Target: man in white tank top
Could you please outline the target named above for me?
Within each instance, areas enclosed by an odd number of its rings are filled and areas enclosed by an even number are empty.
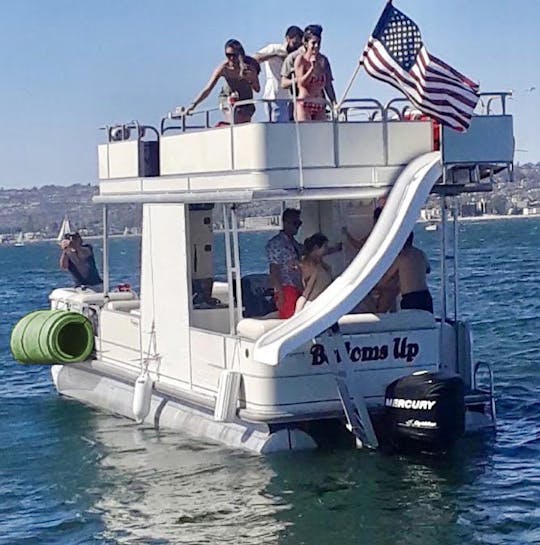
[[[276,44],[269,44],[258,51],[254,56],[257,61],[261,63],[265,72],[266,80],[263,95],[264,99],[274,101],[268,104],[268,108],[270,121],[281,122],[289,122],[289,109],[288,104],[289,94],[285,89],[281,88],[281,71],[284,59],[301,46],[303,33],[299,27],[292,26],[287,29],[284,43]]]

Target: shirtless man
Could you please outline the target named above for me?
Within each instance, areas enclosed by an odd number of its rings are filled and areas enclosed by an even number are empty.
[[[433,302],[428,288],[426,275],[430,273],[430,266],[427,258],[424,252],[413,245],[413,233],[411,233],[408,238],[402,250],[390,268],[385,274],[383,279],[390,278],[396,274],[399,276],[399,286],[402,297],[401,302],[401,309],[415,309],[424,310],[433,313]]]

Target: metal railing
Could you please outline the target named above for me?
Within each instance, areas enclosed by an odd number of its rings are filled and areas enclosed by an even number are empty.
[[[174,131],[185,133],[191,131],[202,131],[214,128],[223,128],[230,131],[229,143],[230,151],[230,170],[236,170],[234,144],[235,133],[234,128],[238,125],[237,116],[238,109],[247,106],[265,105],[259,112],[259,119],[262,110],[263,122],[272,123],[272,107],[278,100],[253,98],[227,103],[221,106],[189,112],[183,108],[178,108],[162,117],[159,129],[134,121],[101,127],[106,133],[108,143],[137,139],[140,142],[147,134],[152,133],[158,141],[164,134]],[[387,166],[389,154],[389,123],[414,121],[409,114],[419,112],[408,99],[403,97],[393,98],[385,104],[372,97],[347,99],[341,104],[339,110],[325,98],[310,99],[310,102],[322,103],[326,112],[326,121],[322,120],[317,122],[330,123],[334,125],[334,167],[340,166],[338,125],[342,123],[380,123],[382,132],[383,162]],[[495,115],[495,104],[500,104],[499,109],[506,115],[506,102],[512,93],[503,91],[480,94],[481,115]],[[302,172],[301,158],[300,124],[291,119],[290,123],[296,123],[299,168]],[[298,105],[299,99],[293,97],[279,101],[293,107]],[[427,122],[425,117],[418,122]],[[219,120],[218,113],[223,117]],[[364,118],[358,118],[359,113]]]
[[[159,140],[160,134],[156,128],[150,125],[144,125],[135,120],[125,123],[120,123],[99,127],[99,129],[105,131],[107,136],[107,143],[111,143],[135,139],[139,141],[146,137],[148,132],[152,133],[156,136],[156,140]]]
[[[496,408],[494,386],[494,377],[492,368],[490,364],[486,362],[479,361],[475,364],[473,372],[473,388],[476,390],[484,391],[479,388],[478,381],[478,373],[481,368],[487,369],[488,379],[488,389],[487,393],[489,394],[489,407],[494,427],[496,424]]]
[[[479,94],[480,98],[479,102],[481,109],[481,115],[500,115],[492,112],[493,103],[499,102],[500,106],[501,114],[506,115],[507,100],[512,97],[512,91],[503,91],[501,92],[483,92]]]

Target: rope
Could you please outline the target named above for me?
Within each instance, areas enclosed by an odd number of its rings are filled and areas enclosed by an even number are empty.
[[[152,320],[149,335],[148,349],[145,356],[143,348],[142,313],[139,319],[140,356],[141,374],[147,374],[150,362],[159,359],[159,355],[157,351],[157,341],[155,325],[156,306],[155,299],[155,291],[154,268],[153,252],[152,231],[151,225],[152,223],[152,210],[148,209],[148,232],[150,267],[151,301],[152,301]]]
[[[299,124],[296,113],[297,111],[297,105],[298,103],[296,91],[296,79],[294,73],[292,75],[292,88],[293,98],[294,114],[295,128],[297,149],[297,153],[299,173],[299,181],[300,189],[303,190],[304,188],[303,163],[302,157],[301,142],[300,129]]]

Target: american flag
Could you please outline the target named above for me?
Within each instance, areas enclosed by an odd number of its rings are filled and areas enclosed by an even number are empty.
[[[478,85],[436,57],[427,52],[417,25],[389,2],[386,6],[364,50],[361,62],[369,75],[392,85],[404,93],[414,106],[422,112],[437,121],[458,131],[464,131],[468,129],[473,112],[478,100]]]

